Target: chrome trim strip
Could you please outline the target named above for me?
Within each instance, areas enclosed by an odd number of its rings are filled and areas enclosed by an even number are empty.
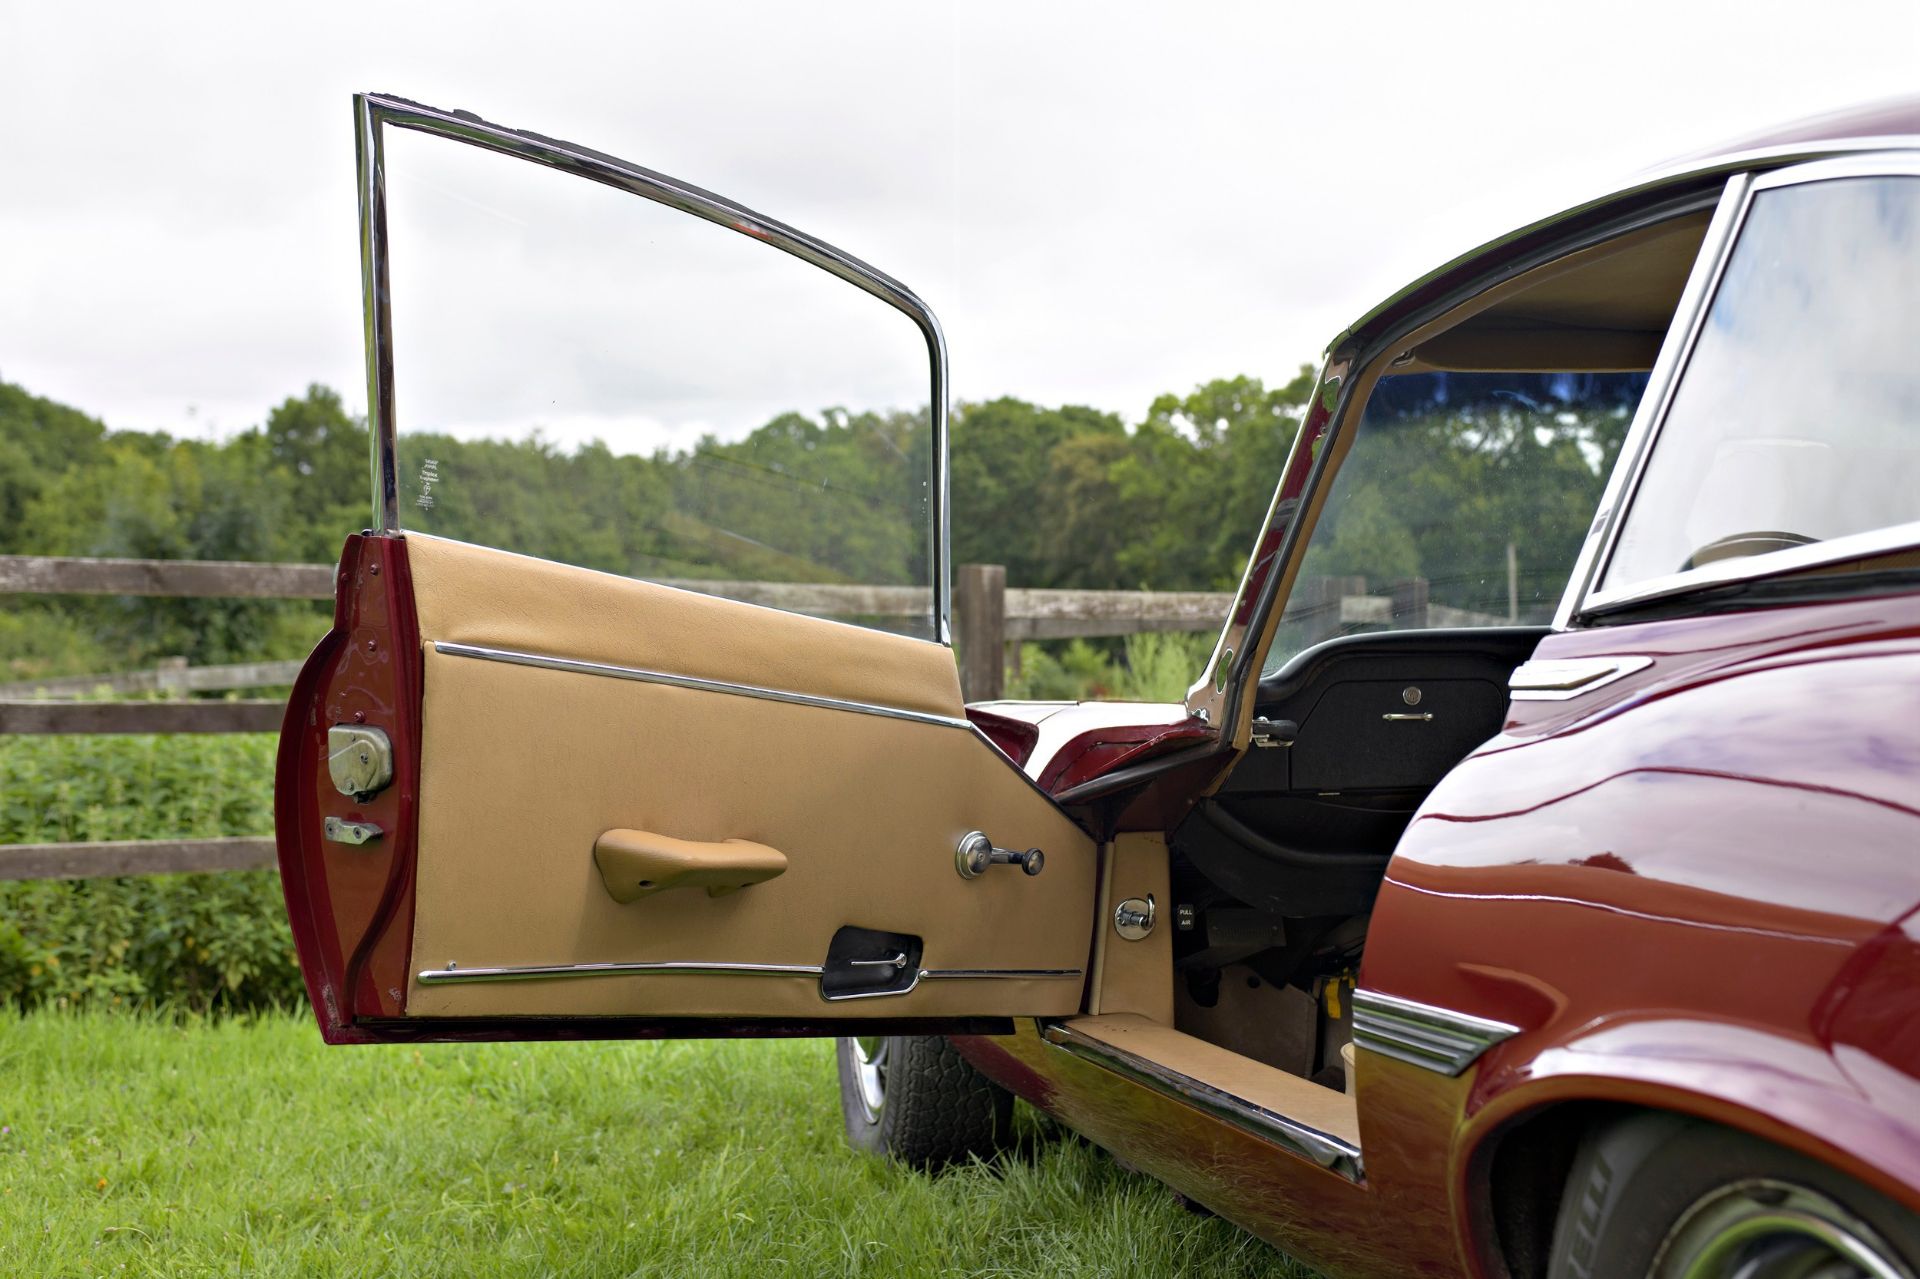
[[[858,991],[822,996],[828,1003],[900,996],[912,992],[924,980],[961,979],[1042,980],[1081,977],[1081,969],[922,969],[918,969],[912,981],[905,988]]]
[[[683,961],[651,962],[615,962],[461,968],[456,965],[418,972],[417,979],[425,986],[508,981],[631,975],[822,977],[825,971],[822,965]],[[909,994],[922,980],[965,979],[1042,980],[1082,977],[1082,969],[919,969],[911,985],[897,990],[861,992],[825,997],[831,1002]]]
[[[1511,698],[1515,701],[1561,701],[1585,695],[1652,665],[1652,658],[1641,655],[1531,660],[1512,671],[1508,683]]]
[[[1706,305],[1716,287],[1742,216],[1751,183],[1750,175],[1739,174],[1729,180],[1714,211],[1640,401],[1604,490],[1551,625],[1557,631],[1569,629],[1579,602],[1611,542],[1616,513],[1622,509],[1637,480],[1649,440],[1677,384],[1678,377],[1704,319]]]
[[[375,483],[374,527],[391,535],[400,532],[391,330],[388,307],[388,253],[381,126],[390,125],[472,145],[595,181],[718,224],[802,259],[872,295],[909,317],[922,333],[929,355],[929,412],[934,473],[929,498],[932,593],[936,640],[950,645],[951,573],[948,370],[945,336],[930,307],[903,284],[840,249],[718,195],[610,155],[575,144],[486,122],[471,113],[446,111],[386,94],[355,94],[364,311]]]
[[[1070,969],[922,969],[919,977],[924,980],[945,979],[994,979],[1017,980],[1043,980],[1077,978],[1082,976],[1084,969],[1074,968]]]
[[[1355,990],[1352,995],[1354,1044],[1358,1047],[1448,1076],[1458,1076],[1487,1050],[1520,1032],[1518,1026],[1453,1011],[1454,1010],[1366,990]]]
[[[820,978],[823,966],[743,963],[708,963],[689,961],[663,961],[659,962],[627,962],[464,968],[451,965],[447,969],[423,970],[416,977],[422,984],[431,985],[623,975],[765,976]]]
[[[1364,1181],[1364,1166],[1359,1146],[1152,1061],[1075,1031],[1068,1022],[1043,1025],[1043,1039],[1053,1046],[1160,1093],[1177,1098],[1217,1120],[1357,1183]]]
[[[838,710],[976,731],[974,724],[965,719],[853,701],[615,665],[434,640],[433,649],[443,655],[481,659],[543,669],[660,684],[698,691],[748,697],[824,709]]]
[[[354,95],[359,242],[361,263],[363,338],[370,431],[370,475],[374,528],[392,532],[398,529],[397,449],[392,446],[394,413],[391,322],[390,317],[383,143],[374,108],[367,95]]]
[[[1684,337],[1678,344],[1671,329],[1656,366],[1656,379],[1665,373],[1656,405],[1652,381],[1629,431],[1586,546],[1555,621],[1555,629],[1565,629],[1577,617],[1640,602],[1920,546],[1920,520],[1758,555],[1720,561],[1603,591],[1598,585],[1614,552],[1623,523],[1657,443],[1685,368],[1704,328],[1723,275],[1756,195],[1762,191],[1848,178],[1920,176],[1920,150],[1895,150],[1813,161],[1755,176],[1745,175],[1730,182],[1676,316],[1676,325],[1686,318]],[[1714,253],[1709,269],[1705,253],[1710,246]]]

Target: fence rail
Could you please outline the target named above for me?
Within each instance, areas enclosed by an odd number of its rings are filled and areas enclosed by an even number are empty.
[[[154,670],[51,678],[0,684],[0,703],[9,700],[87,697],[102,692],[118,694],[156,692],[179,696],[188,692],[223,691],[291,685],[303,664],[300,660],[261,662],[193,667],[183,658],[162,659]]]
[[[70,879],[185,872],[227,871],[266,868],[276,864],[275,842],[272,837],[231,837],[210,839],[48,843],[0,845],[0,880],[43,879]]]
[[[158,597],[332,599],[334,567],[324,564],[194,561],[25,556],[0,556],[0,593],[110,595]]]

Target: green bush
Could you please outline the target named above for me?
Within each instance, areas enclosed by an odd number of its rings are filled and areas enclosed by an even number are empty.
[[[0,885],[0,997],[17,1006],[163,1006],[195,1011],[239,1011],[290,1005],[301,996],[301,984],[276,873],[270,870],[65,881],[27,881]]]
[[[275,738],[267,734],[189,735],[0,736],[0,843],[206,837],[270,832]]]
[[[1214,634],[1145,633],[1129,636],[1116,655],[1112,648],[1077,639],[1064,643],[1022,644],[1020,674],[1008,678],[1006,697],[1018,700],[1104,700],[1176,702],[1184,698],[1187,688],[1201,673],[1212,650]]]
[[[0,1001],[22,1007],[106,1005],[233,1011],[287,1005],[302,991],[275,872],[255,872],[0,882]],[[200,736],[0,737],[0,844],[261,834],[271,828],[272,737],[263,735]]]

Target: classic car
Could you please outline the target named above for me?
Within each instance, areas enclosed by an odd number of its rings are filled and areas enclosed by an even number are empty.
[[[657,1036],[836,1036],[850,1142],[929,1169],[998,1149],[1017,1096],[1199,1204],[1335,1276],[1906,1276],[1920,1275],[1920,99],[1815,120],[1663,168],[1448,262],[1365,313],[1332,341],[1211,659],[1181,704],[963,703],[949,636],[946,349],[934,316],[909,289],[839,250],[723,198],[597,151],[384,95],[355,99],[374,489],[371,526],[345,541],[334,622],[293,689],[279,752],[275,822],[286,897],[312,1007],[329,1044]],[[442,535],[456,467],[412,452],[395,406],[408,241],[388,221],[399,137],[666,209],[755,254],[790,258],[913,329],[927,409],[899,464],[913,469],[916,625],[835,619],[527,556]],[[1424,530],[1417,574],[1388,515]]]

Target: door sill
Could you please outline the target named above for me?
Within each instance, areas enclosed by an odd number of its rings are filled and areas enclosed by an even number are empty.
[[[1042,1026],[1043,1039],[1051,1045],[1161,1093],[1173,1096],[1214,1118],[1357,1184],[1364,1180],[1355,1099],[1132,1013],[1075,1018]]]

